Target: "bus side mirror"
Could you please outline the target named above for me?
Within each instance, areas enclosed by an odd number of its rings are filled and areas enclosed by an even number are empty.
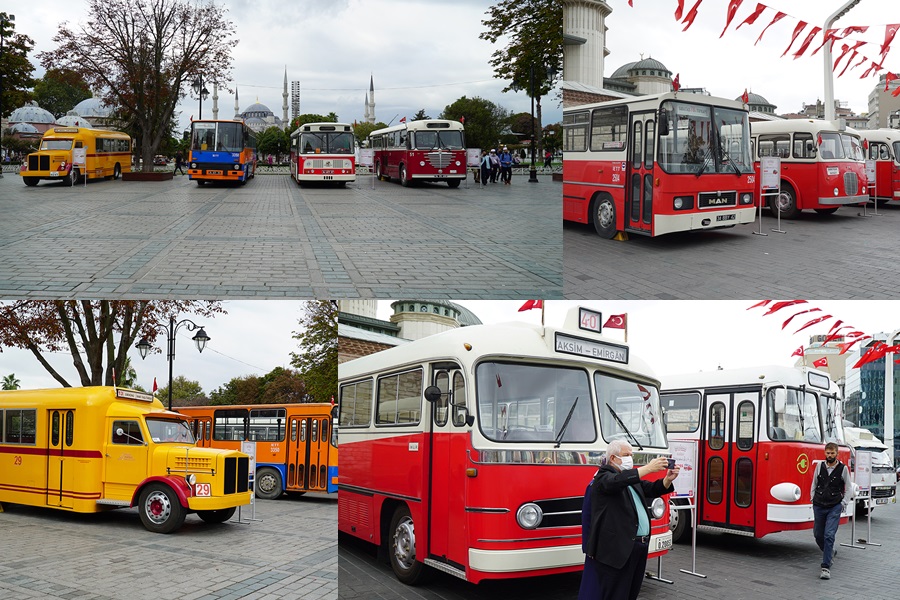
[[[440,400],[442,394],[440,390],[437,386],[428,386],[424,391],[424,396],[427,401],[432,402],[436,402]]]
[[[658,123],[658,134],[661,136],[665,136],[669,135],[668,118],[668,111],[664,108],[660,108],[659,112]]]

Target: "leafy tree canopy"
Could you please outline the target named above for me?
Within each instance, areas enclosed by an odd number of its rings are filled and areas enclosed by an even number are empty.
[[[173,407],[180,406],[206,405],[208,401],[203,393],[202,387],[198,381],[190,380],[181,374],[173,378],[172,387],[172,397]],[[157,391],[156,395],[168,408],[168,384]]]
[[[2,390],[15,390],[20,389],[20,380],[16,377],[14,372],[3,377],[2,382]]]
[[[0,28],[2,28],[3,46],[3,57],[0,63],[0,74],[3,83],[0,98],[2,105],[2,116],[6,117],[14,110],[22,106],[33,98],[28,90],[33,87],[34,81],[31,76],[35,68],[26,56],[34,48],[34,41],[26,35],[15,33],[15,21],[10,21],[7,12],[0,12]]]
[[[311,113],[300,115],[291,120],[288,130],[288,134],[294,131],[301,126],[307,123],[328,122],[338,122],[338,117],[336,113],[331,112],[327,115],[323,115]]]
[[[485,149],[496,148],[508,116],[508,111],[488,100],[478,97],[468,98],[464,96],[444,108],[440,118],[444,119],[459,120],[465,117],[466,143],[468,147]]]
[[[257,149],[260,155],[263,156],[270,154],[274,156],[278,156],[287,153],[290,148],[290,139],[288,133],[276,126],[272,126],[257,135]]]
[[[373,131],[387,127],[386,123],[380,122],[372,124],[366,122],[354,124],[353,128],[354,134],[361,145],[366,141],[368,137]]]
[[[413,116],[412,121],[425,120],[431,119],[431,117],[425,114],[425,108],[421,109]]]
[[[328,300],[316,300],[306,302],[304,318],[299,321],[304,330],[295,333],[293,337],[300,343],[299,352],[291,354],[291,364],[299,370],[306,384],[306,390],[312,401],[327,402],[335,395],[337,388],[337,302]]]
[[[73,70],[51,68],[47,70],[43,78],[36,80],[34,87],[34,97],[39,105],[53,114],[57,119],[63,116],[81,101],[91,97],[91,92],[84,78]]]

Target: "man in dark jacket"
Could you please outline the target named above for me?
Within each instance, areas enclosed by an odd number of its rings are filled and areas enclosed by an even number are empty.
[[[637,468],[633,468],[633,447],[623,440],[615,440],[608,445],[606,462],[597,472],[586,493],[585,506],[590,499],[590,525],[583,517],[583,549],[586,555],[585,565],[578,600],[636,600],[643,581],[648,552],[651,519],[647,506],[649,501],[672,491],[672,482],[678,475],[680,468],[667,469],[667,457],[658,457]],[[664,479],[651,482],[642,480],[648,474],[666,470]]]
[[[847,467],[838,460],[838,444],[829,441],[825,446],[825,461],[815,461],[810,494],[813,507],[814,521],[814,538],[823,555],[820,575],[820,579],[830,579],[831,575],[830,570],[835,553],[834,544],[841,514],[846,507],[852,494],[852,487]]]

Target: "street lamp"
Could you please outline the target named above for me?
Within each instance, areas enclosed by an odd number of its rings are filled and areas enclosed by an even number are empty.
[[[176,323],[174,315],[170,317],[169,327],[162,325],[161,329],[167,333],[168,347],[169,380],[168,387],[168,409],[172,411],[173,373],[173,363],[175,355],[175,344],[176,334],[179,328],[183,325],[190,331],[198,330],[193,339],[198,350],[201,353],[210,339],[203,328],[188,319],[184,319]],[[145,336],[135,346],[139,351],[142,359],[145,359],[152,346]]]
[[[204,86],[203,82],[202,75],[197,75],[192,84],[192,88],[199,98],[199,119],[202,119],[202,101],[208,97],[209,92]]]
[[[887,352],[884,357],[885,363],[885,387],[884,402],[885,406],[884,413],[884,442],[888,447],[892,461],[895,461],[894,422],[894,358],[897,354],[893,352]],[[900,330],[894,330],[888,337],[886,342],[889,347],[893,346],[898,336],[900,336]]]
[[[3,49],[4,35],[6,27],[16,20],[13,14],[0,13],[0,63],[3,63]],[[3,85],[3,76],[1,71],[0,73],[0,121],[2,121],[3,108],[2,107]],[[2,162],[3,158],[2,145],[2,127],[0,127],[0,178],[3,178],[2,169]]]
[[[531,112],[531,163],[528,183],[538,183],[535,159],[535,154],[536,150],[535,145],[535,129],[534,98],[535,93],[534,82],[534,63],[531,63],[529,72],[530,80]]]
[[[826,121],[833,121],[835,117],[834,95],[833,82],[833,71],[831,47],[833,40],[829,40],[825,45],[823,56],[824,58],[824,71],[825,109],[824,116]],[[834,23],[860,2],[860,0],[849,0],[842,5],[838,10],[827,18],[823,31],[823,35],[827,35],[828,31]]]

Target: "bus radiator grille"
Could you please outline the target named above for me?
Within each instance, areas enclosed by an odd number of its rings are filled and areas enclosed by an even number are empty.
[[[537,529],[554,527],[575,526],[581,526],[581,512],[583,501],[583,496],[542,500],[534,501],[541,509],[543,513],[543,518]]]
[[[320,159],[306,159],[304,162],[304,168],[313,169],[333,168],[336,169],[351,169],[351,161],[346,159]]]
[[[859,186],[858,175],[854,172],[844,172],[844,183],[845,191],[846,195],[853,196],[858,195]]]
[[[175,456],[175,468],[182,470],[210,470],[212,467],[211,459],[206,457],[195,457]]]
[[[431,152],[427,154],[428,160],[432,167],[439,169],[447,168],[453,162],[453,154],[442,152]]]

